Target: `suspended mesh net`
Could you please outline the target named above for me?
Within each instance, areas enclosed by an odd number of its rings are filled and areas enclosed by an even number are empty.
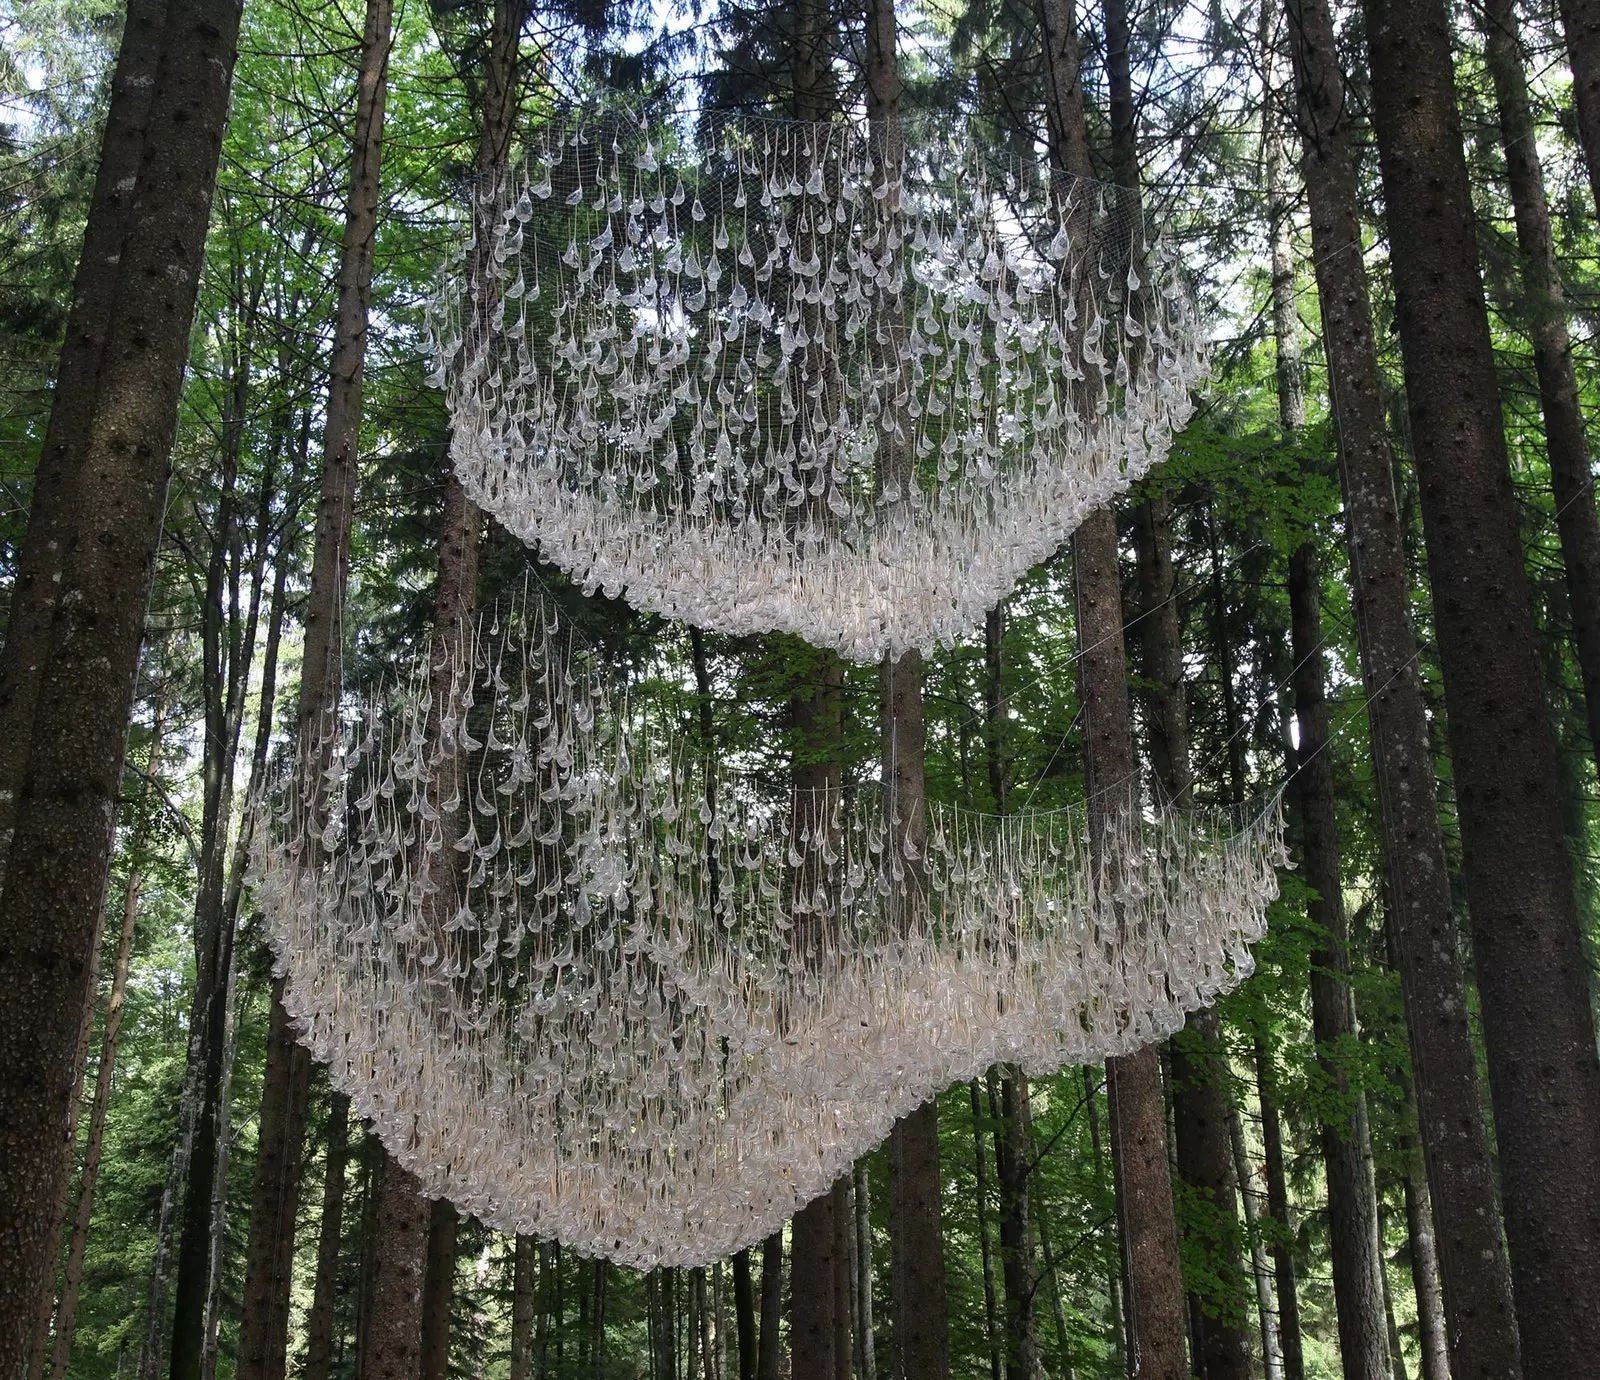
[[[525,166],[479,186],[475,239],[439,300],[431,328],[453,419],[453,464],[472,498],[585,586],[694,624],[739,634],[783,630],[862,662],[951,640],[969,630],[1093,511],[1159,462],[1205,364],[1193,304],[1168,253],[1148,240],[1136,202],[1119,188],[1070,179],[1037,162],[999,159],[960,132],[908,127],[903,162],[887,163],[860,122],[801,123],[710,115],[675,122],[600,108],[562,113],[532,136]]]
[[[547,1237],[637,1267],[705,1264],[764,1238],[886,1136],[893,1122],[951,1083],[1008,1060],[1037,1075],[1160,1040],[1249,973],[1282,856],[1276,803],[1251,818],[1138,809],[1131,792],[1104,836],[1092,840],[1081,811],[1029,812],[998,818],[937,804],[916,820],[888,818],[875,788],[807,795],[779,808],[724,785],[708,801],[701,769],[658,712],[609,690],[595,666],[569,657],[549,611],[534,603],[503,614],[458,652],[436,647],[396,686],[343,706],[323,769],[287,783],[258,839],[255,868],[288,1008],[313,1054],[429,1196],[445,1196],[494,1227]]]

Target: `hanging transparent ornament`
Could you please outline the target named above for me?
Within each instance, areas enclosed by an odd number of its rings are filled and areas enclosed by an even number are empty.
[[[781,806],[724,782],[708,800],[702,767],[662,713],[569,652],[549,610],[533,602],[501,613],[462,648],[430,648],[395,685],[340,708],[323,767],[285,782],[255,838],[255,875],[289,1011],[309,1049],[423,1189],[504,1230],[536,1234],[637,1267],[704,1264],[764,1238],[886,1136],[895,1120],[950,1084],[1006,1060],[1039,1075],[1158,1041],[1249,973],[1283,858],[1277,802],[1249,816],[1141,809],[1132,790],[1098,839],[1078,811],[1025,811],[999,819],[940,804],[915,821],[888,818],[874,787],[804,796]]]
[[[861,662],[950,641],[974,628],[1027,570],[1056,551],[1083,519],[1162,460],[1206,365],[1193,302],[1168,251],[1149,239],[1136,201],[1114,186],[1077,181],[934,127],[908,129],[904,164],[886,168],[863,125],[703,115],[690,125],[598,109],[564,112],[532,135],[525,165],[478,186],[473,241],[437,299],[430,328],[453,423],[452,462],[472,498],[585,586],[700,626],[739,634],[783,630]]]

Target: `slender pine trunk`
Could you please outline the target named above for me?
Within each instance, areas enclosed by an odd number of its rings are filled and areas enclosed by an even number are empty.
[[[733,1257],[734,1303],[738,1358],[738,1380],[755,1380],[757,1361],[757,1337],[754,1292],[748,1249],[742,1249]]]
[[[983,1130],[988,1117],[978,1079],[974,1078],[969,1083],[973,1128],[976,1184],[976,1212],[985,1306],[985,1331],[991,1380],[1002,1380],[1004,1372],[1004,1348],[999,1324],[997,1282],[989,1222],[988,1157]]]
[[[1573,78],[1573,91],[1579,140],[1583,150],[1596,213],[1600,215],[1600,4],[1593,0],[1559,0],[1558,8]]]
[[[870,1179],[865,1160],[858,1160],[853,1168],[854,1184],[854,1229],[856,1237],[858,1344],[861,1380],[877,1380],[874,1305],[873,1236],[872,1232]]]
[[[531,1380],[533,1353],[533,1333],[536,1308],[537,1264],[536,1242],[531,1237],[519,1234],[514,1239],[511,1332],[510,1341],[509,1380]]]
[[[422,1380],[447,1380],[449,1358],[451,1312],[454,1293],[459,1217],[453,1204],[442,1198],[431,1203],[425,1280],[422,1302],[422,1350],[421,1354]]]
[[[325,749],[325,715],[337,703],[341,671],[340,632],[355,500],[367,337],[378,210],[393,0],[367,0],[357,79],[357,101],[351,137],[350,176],[341,246],[335,326],[323,436],[322,465],[296,719],[298,748],[307,771],[318,771]],[[237,1380],[283,1380],[287,1366],[287,1331],[310,1068],[309,1058],[296,1041],[282,1005],[282,978],[273,983],[246,1264]]]
[[[307,1318],[307,1350],[301,1380],[330,1380],[334,1350],[334,1323],[342,1229],[348,1147],[350,1098],[335,1090],[329,1096],[324,1177],[316,1268],[311,1306]]]

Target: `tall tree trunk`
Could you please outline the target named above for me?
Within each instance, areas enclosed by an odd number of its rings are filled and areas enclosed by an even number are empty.
[[[334,1321],[344,1204],[350,1104],[349,1096],[334,1090],[329,1097],[324,1178],[316,1269],[311,1306],[307,1318],[307,1350],[301,1380],[329,1380],[333,1357]]]
[[[781,1231],[772,1234],[763,1241],[760,1310],[760,1327],[756,1374],[759,1380],[779,1380],[782,1350],[781,1346],[780,1323],[782,1311],[783,1239]]]
[[[1334,1298],[1339,1316],[1339,1357],[1347,1380],[1388,1380],[1387,1347],[1382,1318],[1382,1261],[1378,1239],[1378,1202],[1371,1189],[1371,1147],[1364,1091],[1352,1087],[1335,1047],[1355,1039],[1355,1002],[1350,995],[1349,928],[1346,919],[1330,751],[1322,649],[1322,591],[1315,542],[1307,540],[1290,556],[1290,613],[1294,718],[1300,730],[1292,801],[1298,811],[1307,882],[1314,893],[1308,917],[1319,940],[1310,960],[1310,998],[1318,1064],[1350,1113],[1342,1123],[1322,1122],[1322,1154],[1328,1180],[1328,1214]],[[1261,7],[1261,48],[1266,97],[1262,111],[1262,162],[1266,175],[1272,249],[1272,330],[1277,358],[1278,423],[1291,438],[1306,428],[1306,404],[1290,219],[1290,180],[1277,105],[1278,75],[1277,2],[1265,0]],[[1298,1291],[1282,1289],[1283,1267],[1293,1271],[1293,1257],[1284,1251],[1279,1264],[1284,1370],[1292,1380],[1302,1373]]]
[[[983,1132],[985,1123],[989,1118],[978,1079],[973,1078],[969,1085],[973,1125],[976,1189],[976,1211],[985,1307],[985,1332],[989,1361],[991,1380],[1002,1380],[1004,1372],[1004,1346],[999,1323],[997,1282],[988,1217],[989,1211],[988,1156]]]
[[[834,1372],[834,1203],[831,1191],[814,1199],[796,1214],[791,1224],[791,1294],[790,1339],[791,1365],[794,1374],[830,1380]]]
[[[1387,1380],[1389,1370],[1383,1311],[1383,1270],[1376,1199],[1372,1186],[1370,1132],[1365,1092],[1349,1078],[1346,1048],[1357,1040],[1354,1000],[1350,989],[1349,928],[1344,906],[1331,757],[1320,610],[1320,574],[1316,546],[1307,541],[1290,557],[1289,574],[1294,703],[1297,728],[1295,795],[1301,826],[1304,875],[1314,894],[1307,911],[1317,941],[1311,955],[1312,1017],[1320,1069],[1342,1112],[1321,1126],[1322,1153],[1327,1179],[1330,1251],[1343,1371],[1346,1380]]]
[[[1515,0],[1486,0],[1479,19],[1485,36],[1485,57],[1493,81],[1522,268],[1522,300],[1518,305],[1533,348],[1572,625],[1572,639],[1581,672],[1592,751],[1600,752],[1600,527],[1567,319],[1567,304],[1555,252],[1534,117],[1530,104]]]
[[[518,1234],[514,1239],[512,1305],[509,1370],[509,1380],[531,1380],[533,1352],[533,1330],[536,1307],[537,1262],[536,1243],[532,1237]]]
[[[1262,1347],[1263,1367],[1269,1380],[1283,1380],[1283,1361],[1273,1294],[1273,1272],[1261,1228],[1263,1209],[1244,1135],[1243,1120],[1238,1108],[1230,1101],[1227,1111],[1228,1134],[1240,1191],[1240,1201],[1250,1243],[1252,1273],[1256,1289],[1258,1318]]]
[[[1573,77],[1573,90],[1579,137],[1583,150],[1596,212],[1600,215],[1600,5],[1594,0],[1559,0],[1558,7]]]
[[[1192,1012],[1184,1033],[1171,1039],[1169,1050],[1177,1170],[1195,1201],[1197,1235],[1207,1250],[1205,1273],[1224,1297],[1210,1300],[1197,1293],[1189,1297],[1194,1373],[1206,1380],[1248,1380],[1252,1373],[1250,1339],[1245,1323],[1245,1273],[1240,1245],[1237,1182],[1229,1138],[1225,1056],[1214,1010]]]
[[[893,1336],[900,1379],[945,1380],[950,1370],[936,1104],[930,1101],[898,1121],[890,1132]],[[885,805],[893,841],[886,846],[903,858],[920,857],[926,829],[921,655],[912,649],[898,657],[886,656],[880,673]],[[870,0],[866,17],[867,114],[876,157],[890,171],[891,196],[898,197],[897,180],[904,158],[896,21],[893,0]],[[908,503],[913,480],[907,428],[895,414],[888,398],[879,425],[879,485],[892,484]],[[879,325],[887,368],[901,368],[905,334],[904,309],[891,305]],[[908,862],[898,903],[909,909],[925,905],[919,868]]]
[[[1096,1183],[1101,1192],[1105,1192],[1105,1160],[1100,1121],[1098,1080],[1092,1067],[1084,1066],[1082,1073]],[[1106,1281],[1107,1309],[1111,1351],[1121,1370],[1126,1348],[1126,1328],[1122,1303],[1120,1264],[1108,1271]]]
[[[1129,1373],[1153,1380],[1177,1380],[1186,1374],[1183,1295],[1174,1218],[1159,1056],[1154,1046],[1107,1061],[1113,1171],[1122,1230]],[[1080,688],[1085,724],[1086,792],[1098,865],[1111,865],[1100,845],[1137,782],[1121,613],[1116,524],[1109,508],[1092,513],[1073,536]],[[1079,66],[1075,13],[1067,0],[1043,0],[1040,9],[1048,75],[1051,161],[1070,176],[1092,177]]]
[[[854,1255],[855,1219],[853,1200],[853,1175],[847,1174],[837,1180],[832,1191],[835,1241],[834,1250],[834,1380],[852,1380],[855,1372],[854,1355],[854,1333],[856,1264]]]
[[[458,1214],[453,1204],[442,1198],[431,1203],[426,1273],[422,1303],[422,1350],[421,1354],[422,1380],[446,1380],[448,1370],[451,1310],[454,1293],[457,1245]]]
[[[338,701],[340,671],[339,640],[355,500],[367,336],[378,209],[393,0],[367,0],[357,79],[357,101],[351,137],[350,176],[341,247],[335,329],[323,432],[323,455],[296,719],[298,748],[308,772],[318,770],[326,745],[325,715]],[[246,1266],[237,1380],[283,1380],[286,1370],[287,1329],[310,1063],[294,1036],[282,1004],[282,978],[273,985]]]
[[[1435,1229],[1422,1154],[1413,1137],[1404,1137],[1401,1148],[1404,1158],[1403,1190],[1406,1215],[1411,1272],[1417,1309],[1422,1380],[1451,1380],[1449,1340],[1443,1302],[1440,1269]]]
[[[137,189],[168,13],[167,0],[130,0],[125,12],[96,175],[52,397],[52,408],[35,471],[26,532],[19,553],[4,647],[0,655],[0,881],[15,824],[17,801],[27,760],[40,681],[49,653],[60,577],[75,524],[76,483],[94,410],[97,384],[121,278],[120,266]]]
[[[374,1231],[371,1297],[366,1317],[358,1380],[419,1380],[421,1373],[421,1338],[420,1313],[426,1268],[429,1210],[416,1178],[386,1156],[381,1175]]]
[[[1313,245],[1339,445],[1338,450],[1354,601],[1382,825],[1385,861],[1428,1172],[1443,1229],[1440,1254],[1454,1361],[1462,1376],[1519,1374],[1520,1362],[1495,1186],[1481,1104],[1465,981],[1452,908],[1430,737],[1409,600],[1409,585],[1364,263],[1348,107],[1326,0],[1287,0]]]
[[[1239,1243],[1237,1187],[1227,1131],[1225,1062],[1215,1013],[1208,1011],[1191,1013],[1184,1033],[1169,1043],[1177,1170],[1215,1229],[1202,1236],[1216,1258],[1207,1262],[1207,1272],[1228,1287],[1244,1288],[1244,1272]],[[1171,548],[1171,496],[1166,490],[1155,490],[1135,511],[1134,524],[1141,608],[1141,665],[1154,775],[1163,798],[1173,806],[1186,807],[1192,799],[1192,775],[1177,582]],[[1189,1310],[1194,1343],[1193,1371],[1207,1380],[1249,1380],[1250,1347],[1242,1316],[1191,1293]]]
[[[1491,338],[1477,260],[1473,209],[1453,85],[1449,15],[1443,0],[1365,0],[1378,150],[1388,213],[1396,305],[1430,573],[1504,1202],[1506,1232],[1523,1358],[1531,1375],[1578,1374],[1600,1348],[1600,1135],[1600,1069],[1569,856],[1563,831],[1558,766],[1539,665],[1533,605],[1511,484]],[[1503,1375],[1516,1364],[1509,1342],[1502,1342],[1493,1365]],[[1484,1363],[1462,1355],[1456,1369],[1469,1375]]]
[[[999,1071],[998,1098],[994,1097],[996,1072],[991,1071],[991,1097],[996,1103],[996,1167],[999,1192],[1000,1242],[1006,1301],[1005,1332],[1005,1361],[1008,1380],[1033,1380],[1039,1370],[1039,1348],[1035,1308],[1038,1282],[1030,1208],[1030,1182],[1034,1158],[1029,1083],[1020,1067],[1008,1065]],[[985,620],[985,731],[990,789],[997,815],[1008,813],[1010,764],[1006,730],[1009,714],[1005,680],[1004,640],[1006,624],[1005,605],[989,610]]]
[[[865,1161],[859,1159],[853,1167],[854,1185],[854,1228],[856,1240],[858,1341],[861,1380],[877,1380],[874,1297],[873,1245],[870,1179]]]
[[[1278,1305],[1278,1332],[1285,1380],[1304,1380],[1305,1370],[1299,1311],[1298,1269],[1293,1247],[1294,1231],[1288,1202],[1287,1179],[1274,1066],[1268,1045],[1259,1030],[1255,1036],[1254,1049],[1260,1104],[1269,1211],[1276,1228],[1270,1245]]]
[[[748,1249],[741,1249],[733,1258],[734,1299],[737,1340],[739,1380],[755,1380],[757,1364],[757,1336],[754,1293]]]
[[[1046,1272],[1050,1281],[1052,1312],[1057,1338],[1059,1372],[1063,1380],[1073,1380],[1075,1369],[1071,1360],[1071,1341],[1058,1268],[1052,1247],[1049,1229],[1049,1214],[1047,1210],[1038,1213],[1039,1238]]]
[[[62,1152],[99,939],[138,655],[164,509],[174,432],[237,44],[239,9],[234,0],[172,0],[149,107],[152,132],[144,147],[111,288],[114,304],[99,366],[87,375],[94,396],[71,470],[75,477],[59,530],[61,568],[50,575],[57,598],[46,639],[0,909],[0,1059],[8,1073],[0,1088],[0,1235],[0,1350],[8,1380],[25,1376],[40,1291],[55,1268],[66,1161]]]

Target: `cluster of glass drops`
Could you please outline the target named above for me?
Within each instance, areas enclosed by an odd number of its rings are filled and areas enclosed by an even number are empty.
[[[533,136],[525,165],[478,188],[477,233],[436,305],[431,329],[453,420],[453,464],[472,498],[581,583],[698,626],[741,634],[783,630],[862,662],[952,640],[975,627],[1027,570],[1056,551],[1085,517],[1158,463],[1191,410],[1190,391],[1206,367],[1193,306],[1169,257],[1146,240],[1142,214],[1118,188],[1072,180],[1030,161],[1001,162],[963,137],[909,135],[898,166],[880,157],[863,125],[703,117],[691,127],[594,110],[567,113]]]
[[[433,646],[396,685],[341,707],[314,775],[286,782],[258,839],[255,868],[289,1009],[313,1054],[423,1188],[500,1228],[549,1237],[632,1266],[706,1263],[761,1239],[832,1182],[926,1097],[1003,1059],[1038,1074],[1128,1051],[1164,1036],[1248,973],[1282,857],[1276,806],[1244,824],[1203,813],[1118,809],[1106,835],[1093,839],[1080,812],[1025,812],[999,819],[943,805],[900,820],[871,787],[772,805],[725,781],[708,793],[701,766],[661,710],[610,685],[591,659],[570,654],[549,610],[534,601],[501,614],[461,648]]]

